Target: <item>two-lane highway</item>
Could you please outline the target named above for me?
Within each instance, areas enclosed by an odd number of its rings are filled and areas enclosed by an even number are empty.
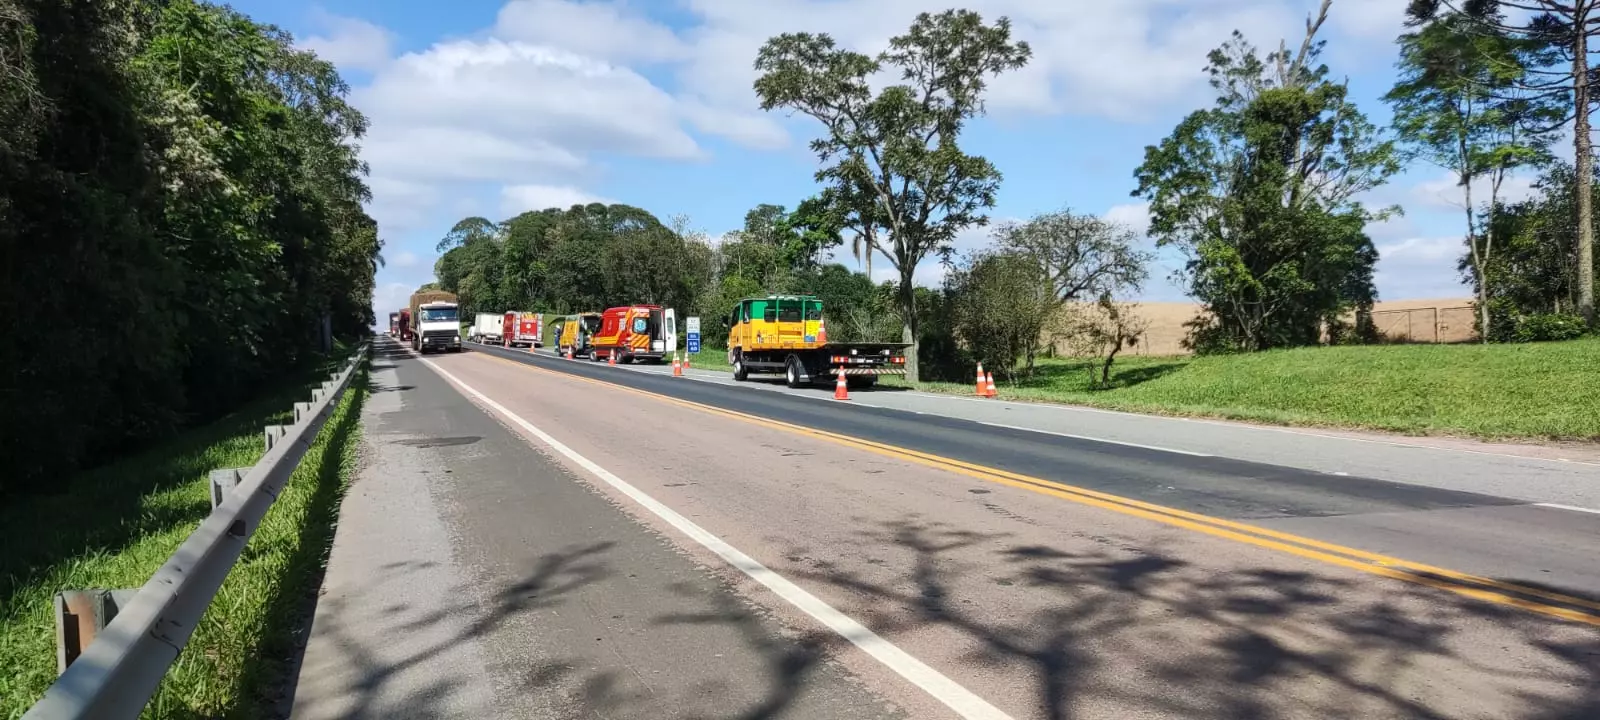
[[[471,714],[508,717],[764,717],[1579,718],[1600,716],[1599,517],[1499,496],[1243,461],[1220,455],[1097,441],[498,351],[418,358],[395,350],[375,375],[383,389],[369,406],[369,462],[346,504],[297,699],[300,717]]]

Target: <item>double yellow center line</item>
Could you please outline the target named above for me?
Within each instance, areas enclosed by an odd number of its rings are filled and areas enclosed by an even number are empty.
[[[1389,578],[1428,586],[1487,602],[1514,607],[1554,617],[1600,627],[1600,602],[1524,585],[1459,572],[1239,522],[1173,508],[905,448],[719,408],[600,380],[541,368],[490,354],[491,358],[530,371],[590,383],[719,416],[829,442],[989,482],[1025,490],[1205,534]]]

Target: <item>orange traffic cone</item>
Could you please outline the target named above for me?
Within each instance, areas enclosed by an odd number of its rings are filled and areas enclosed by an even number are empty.
[[[686,351],[683,355],[683,361],[682,365],[685,370],[690,369],[691,366],[690,361],[690,355]]]
[[[614,367],[617,363],[617,357],[616,352],[617,351],[613,350],[608,353],[608,364]]]
[[[987,390],[985,382],[985,374],[981,361],[977,366],[975,390],[975,394],[979,397],[987,397]]]
[[[838,400],[850,400],[846,378],[843,372],[836,372],[836,384],[833,399]]]
[[[986,397],[994,398],[998,395],[994,379],[992,373],[986,373]]]
[[[569,361],[574,359],[574,353],[573,348],[569,346],[566,350],[565,357]]]
[[[674,354],[672,364],[672,373],[674,377],[683,377],[683,369],[680,363],[678,354]]]

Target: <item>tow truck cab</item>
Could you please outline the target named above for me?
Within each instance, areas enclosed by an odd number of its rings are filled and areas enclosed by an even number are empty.
[[[728,339],[728,358],[736,381],[745,381],[751,373],[781,373],[790,387],[798,387],[843,375],[853,387],[873,386],[881,375],[905,375],[905,352],[910,344],[861,342],[833,343],[828,341],[822,301],[814,296],[774,295],[761,298],[747,298],[736,304],[726,320],[730,329]]]

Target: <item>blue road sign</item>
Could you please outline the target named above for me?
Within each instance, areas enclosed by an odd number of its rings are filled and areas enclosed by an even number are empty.
[[[687,352],[693,354],[700,352],[700,333],[689,333],[687,336]]]

